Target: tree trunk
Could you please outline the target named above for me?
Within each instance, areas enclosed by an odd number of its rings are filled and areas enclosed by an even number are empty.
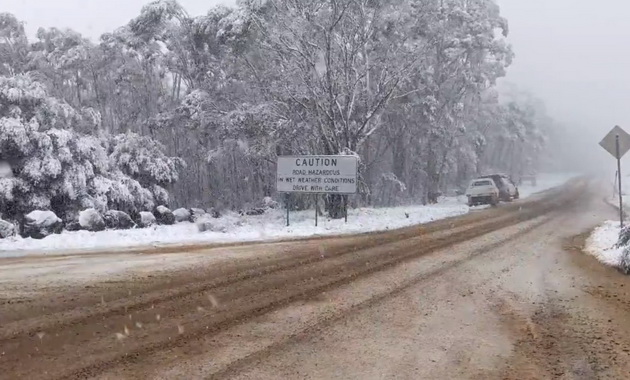
[[[343,199],[343,195],[335,194],[328,194],[325,198],[326,208],[328,212],[330,218],[335,219],[340,219],[344,217]]]

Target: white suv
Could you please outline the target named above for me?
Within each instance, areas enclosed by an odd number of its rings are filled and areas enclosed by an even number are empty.
[[[472,206],[488,204],[494,206],[499,203],[499,189],[492,178],[481,178],[472,180],[466,192],[468,199],[468,205],[472,207]]]

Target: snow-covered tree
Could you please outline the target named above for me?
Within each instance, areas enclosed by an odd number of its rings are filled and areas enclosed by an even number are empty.
[[[15,216],[36,206],[66,213],[78,208],[115,208],[130,212],[148,210],[167,202],[177,207],[224,207],[240,209],[274,195],[275,161],[279,154],[357,154],[360,158],[360,194],[353,203],[384,205],[406,202],[427,202],[441,192],[465,183],[470,177],[492,169],[515,175],[536,169],[548,138],[557,127],[534,98],[497,89],[496,82],[514,57],[504,38],[509,28],[494,0],[264,0],[240,0],[237,7],[215,6],[202,15],[192,17],[177,0],[158,0],[147,3],[134,19],[92,42],[71,29],[43,28],[29,44],[22,23],[11,14],[0,14],[0,158],[9,161],[16,176],[0,180],[0,210]],[[341,217],[341,197],[328,197],[326,205],[331,216]],[[310,207],[310,197],[294,197],[297,207]]]
[[[8,217],[15,218],[36,209],[49,210],[66,217],[82,208],[93,207],[103,211],[112,206],[124,206],[125,211],[145,210],[167,201],[167,195],[159,185],[174,183],[177,179],[176,164],[180,161],[166,157],[160,150],[161,146],[150,139],[124,135],[116,137],[111,145],[112,153],[108,152],[105,139],[78,133],[72,128],[82,122],[82,115],[66,103],[49,96],[43,86],[28,75],[18,75],[11,77],[0,77],[0,159],[10,163],[14,177],[0,179],[0,212]]]
[[[0,13],[0,75],[13,75],[24,72],[26,66],[29,47],[23,23],[18,20],[14,15],[7,13]]]

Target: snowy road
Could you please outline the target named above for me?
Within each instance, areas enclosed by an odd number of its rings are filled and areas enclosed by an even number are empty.
[[[495,209],[482,210],[456,218],[389,232],[278,243],[265,243],[175,252],[160,250],[114,255],[85,255],[46,258],[36,257],[0,260],[0,373],[9,378],[90,378],[113,379],[231,378],[254,379],[299,378],[331,379],[434,378],[621,378],[630,371],[630,326],[626,318],[630,302],[630,280],[579,251],[586,232],[613,213],[587,181],[577,180],[564,187]]]

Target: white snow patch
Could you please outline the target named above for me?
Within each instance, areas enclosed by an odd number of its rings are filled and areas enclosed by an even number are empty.
[[[586,252],[596,257],[601,262],[609,266],[618,267],[620,264],[624,248],[615,248],[615,245],[619,237],[620,225],[618,221],[608,221],[594,230],[590,237],[587,239],[586,246]]]
[[[290,226],[286,226],[286,211],[281,209],[270,209],[266,214],[255,216],[242,216],[235,213],[227,213],[216,219],[201,219],[210,221],[218,230],[201,232],[195,223],[185,222],[174,225],[155,225],[148,228],[127,230],[111,230],[99,232],[78,231],[49,236],[41,240],[17,237],[0,240],[0,257],[13,257],[37,254],[67,254],[73,251],[84,252],[90,250],[183,244],[208,244],[271,240],[329,235],[353,234],[396,229],[469,213],[465,197],[449,197],[441,199],[438,204],[424,206],[420,205],[385,208],[361,208],[348,210],[348,224],[343,219],[333,220],[320,215],[318,226],[314,225],[314,210],[290,212]],[[527,185],[519,187],[521,198],[561,185],[575,175],[541,175],[535,187]]]
[[[142,226],[151,226],[155,224],[156,222],[156,218],[152,213],[148,212],[140,212],[140,221]]]
[[[165,206],[161,205],[156,207],[157,211],[162,214],[170,212],[170,210]]]
[[[537,185],[533,187],[529,181],[524,182],[521,186],[518,186],[519,192],[521,198],[525,198],[542,191],[548,190],[552,188],[560,186],[567,182],[571,179],[576,177],[579,175],[572,173],[557,173],[553,174],[542,174],[537,177]]]
[[[100,223],[102,225],[101,230],[104,226],[104,222],[102,217],[98,211],[93,208],[92,208],[81,211],[79,214],[79,222],[80,226],[86,229],[91,229]]]
[[[36,225],[45,227],[50,226],[56,223],[61,222],[61,219],[57,217],[55,213],[50,211],[35,210],[26,215],[26,221],[34,221]]]

